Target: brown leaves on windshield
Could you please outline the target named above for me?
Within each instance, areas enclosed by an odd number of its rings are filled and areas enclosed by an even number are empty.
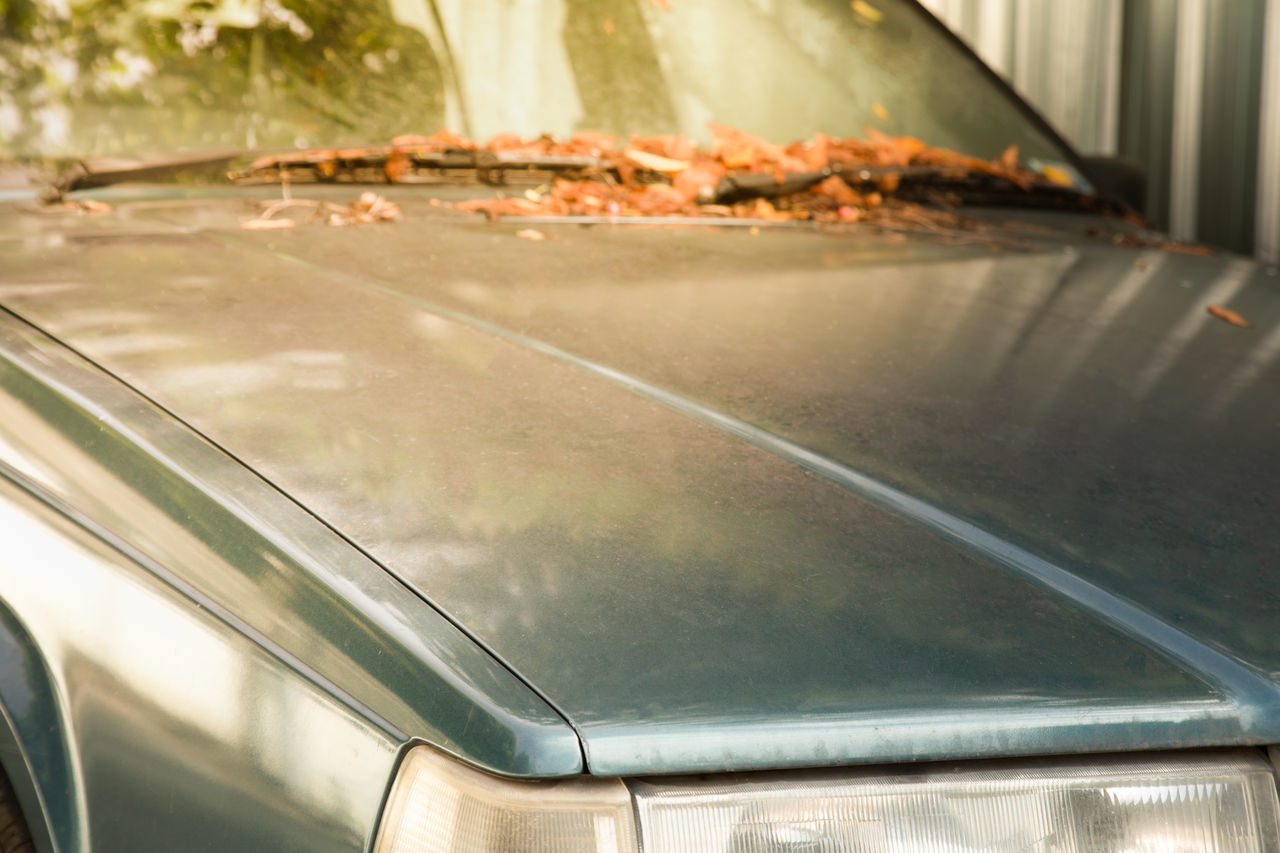
[[[580,132],[567,141],[547,136],[525,139],[509,134],[499,135],[481,147],[468,140],[456,140],[459,148],[526,157],[591,157],[595,167],[588,172],[551,178],[539,191],[529,191],[520,196],[477,199],[456,204],[458,209],[482,211],[491,216],[717,217],[848,222],[888,218],[907,204],[885,199],[899,190],[905,171],[922,169],[961,177],[975,173],[1004,179],[1014,187],[1026,189],[1044,178],[1019,166],[1017,146],[1011,146],[997,160],[989,161],[938,148],[911,137],[894,137],[869,128],[866,139],[839,139],[819,134],[808,140],[779,145],[730,126],[711,122],[712,146],[700,148],[684,135],[634,136],[623,142],[608,134]],[[735,193],[725,190],[749,183],[751,188]]]
[[[956,231],[981,231],[978,222],[946,210],[964,203],[998,205],[1023,192],[1040,189],[1039,203],[1103,213],[1125,212],[1105,201],[1066,193],[1056,200],[1053,194],[1059,184],[1075,186],[1068,171],[1034,172],[1022,167],[1017,145],[988,160],[933,146],[910,136],[894,136],[868,127],[865,138],[837,138],[821,134],[782,146],[734,127],[711,122],[711,145],[701,147],[684,135],[632,136],[623,140],[609,133],[582,131],[565,140],[548,135],[529,138],[510,133],[499,134],[483,145],[451,131],[396,137],[391,144],[353,149],[302,151],[259,159],[229,177],[239,183],[281,182],[287,190],[290,183],[410,183],[420,185],[476,181],[496,187],[496,194],[455,203],[431,202],[497,218],[505,216],[675,219],[793,221],[841,224],[866,222],[916,231],[924,229],[952,239],[968,239]],[[349,224],[365,220],[308,201],[329,224]],[[246,228],[270,228],[274,209]],[[1149,237],[1122,237],[1149,246]]]

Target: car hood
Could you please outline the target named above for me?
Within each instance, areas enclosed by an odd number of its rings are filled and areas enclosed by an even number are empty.
[[[7,209],[0,249],[0,301],[144,392],[281,488],[378,560],[545,696],[579,732],[592,773],[627,774],[1271,742],[1280,739],[1280,594],[1270,574],[1280,567],[1275,476],[1280,470],[1280,279],[1250,261],[1114,246],[1063,218],[1077,239],[1030,227],[961,234],[823,233],[800,228],[594,227],[485,222],[405,197],[405,220],[395,225],[250,232],[237,227],[248,208],[243,197],[133,201],[98,219]],[[1228,305],[1253,323],[1241,329],[1208,314],[1208,304]]]

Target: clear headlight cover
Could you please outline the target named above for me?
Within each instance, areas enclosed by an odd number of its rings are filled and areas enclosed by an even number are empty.
[[[998,853],[1203,853],[1259,853],[1280,850],[1280,813],[1272,767],[1256,756],[1247,754],[1143,760],[1099,760],[881,774],[854,771],[824,774],[758,776],[727,780],[632,782],[645,853],[825,853],[842,850],[863,853],[971,852]]]
[[[633,853],[637,850],[631,798],[621,781],[578,779],[543,782],[504,780],[469,768],[422,745],[408,752],[392,789],[378,836],[376,853],[574,853]]]

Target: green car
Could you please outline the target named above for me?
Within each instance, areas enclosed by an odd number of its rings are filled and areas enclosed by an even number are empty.
[[[1106,195],[1106,182],[918,5],[904,0],[471,0],[0,5],[0,180],[0,613],[0,851],[411,851],[811,853],[834,851],[1278,851],[1280,828],[1274,745],[1280,744],[1280,385],[1280,282],[1274,268],[1165,241]],[[493,143],[380,142],[446,127]],[[541,133],[601,144],[588,164]],[[881,157],[805,162],[817,149]],[[184,149],[179,158],[100,162]]]

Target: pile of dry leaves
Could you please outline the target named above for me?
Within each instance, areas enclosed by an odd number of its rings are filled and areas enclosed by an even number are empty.
[[[830,223],[870,222],[896,229],[931,230],[951,236],[985,230],[981,222],[946,208],[966,197],[997,207],[1035,189],[1039,202],[1137,217],[1102,200],[1076,194],[1069,174],[1049,166],[1038,172],[1021,167],[1016,145],[991,161],[928,145],[914,137],[892,137],[868,128],[866,138],[835,138],[821,134],[782,146],[722,124],[710,123],[712,145],[700,148],[684,135],[633,136],[625,141],[602,132],[580,132],[567,139],[499,134],[484,145],[444,129],[430,136],[400,136],[388,145],[349,149],[304,151],[262,158],[229,177],[240,183],[280,182],[287,196],[244,225],[247,229],[288,227],[292,220],[275,217],[283,209],[310,205],[315,219],[337,225],[395,219],[394,204],[368,194],[348,209],[320,202],[288,201],[289,183],[452,183],[469,179],[505,187],[500,195],[452,203],[456,209],[482,212],[494,219],[504,216],[627,218],[723,218]]]
[[[388,179],[396,180],[396,151],[405,157],[410,152],[446,147],[539,157],[589,156],[600,164],[594,174],[556,180],[543,192],[530,192],[515,197],[478,199],[456,204],[459,209],[484,211],[492,216],[521,215],[746,217],[773,220],[857,221],[876,217],[901,182],[901,170],[924,167],[955,171],[957,175],[979,173],[1004,179],[1016,187],[1027,188],[1036,183],[1064,180],[1061,176],[1035,173],[1019,167],[1017,147],[1010,147],[998,160],[989,161],[926,145],[912,137],[891,137],[869,129],[867,139],[838,139],[819,134],[783,147],[725,125],[712,123],[713,146],[700,149],[686,135],[634,136],[620,146],[614,135],[584,131],[565,141],[548,136],[531,139],[502,134],[483,146],[446,131],[429,137],[401,137],[395,140],[387,168]],[[825,171],[836,172],[803,191],[724,204],[713,203],[723,179],[752,175],[772,176],[781,184],[796,175]],[[847,181],[841,175],[876,169],[872,190],[865,181]],[[893,205],[901,211],[918,207]]]

